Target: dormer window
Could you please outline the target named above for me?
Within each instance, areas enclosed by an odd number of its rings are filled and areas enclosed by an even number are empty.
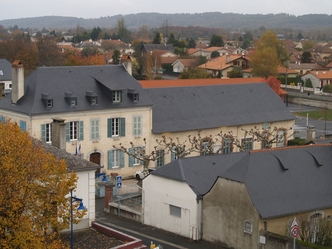
[[[97,103],[97,97],[91,97],[91,105],[96,105]]]
[[[96,94],[97,93],[92,92],[94,91],[87,90],[86,93],[86,97],[92,106],[93,106],[98,104],[98,98]]]
[[[53,100],[52,99],[48,99],[47,102],[47,108],[52,108],[53,106]]]
[[[128,89],[128,95],[132,100],[134,102],[138,102],[139,100],[139,95],[135,89]]]
[[[77,104],[77,99],[75,98],[71,98],[70,101],[70,106],[76,106]]]
[[[65,92],[65,98],[67,102],[68,102],[71,107],[77,106],[77,98],[78,97],[74,96],[73,92]]]
[[[121,97],[122,91],[113,91],[112,94],[112,101],[113,103],[117,103],[121,102]]]
[[[49,93],[42,93],[42,100],[47,109],[49,109],[53,107],[53,100],[50,95]]]

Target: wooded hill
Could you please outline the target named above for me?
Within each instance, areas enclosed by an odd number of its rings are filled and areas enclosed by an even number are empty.
[[[314,29],[327,29],[332,28],[332,15],[318,14],[313,14],[297,16],[286,14],[241,14],[231,13],[210,12],[206,13],[187,14],[189,13],[173,14],[147,13],[131,14],[123,16],[125,20],[128,29],[132,30],[137,29],[146,23],[149,28],[153,28],[165,26],[165,23],[170,26],[181,26],[179,27],[196,26],[210,28],[220,28],[231,31],[241,31],[249,29],[257,29],[263,26],[267,29],[290,29],[306,31]],[[114,28],[117,24],[117,20],[123,15],[110,16],[92,19],[88,19],[72,17],[54,16],[47,16],[16,19],[0,20],[0,24],[6,28],[13,27],[16,25],[20,28],[34,28],[65,29],[74,28],[78,25],[87,29],[91,29],[95,27],[106,28]]]

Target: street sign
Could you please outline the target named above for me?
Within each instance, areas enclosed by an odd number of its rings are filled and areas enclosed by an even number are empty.
[[[291,235],[294,239],[295,238],[298,236],[299,232],[298,224],[296,220],[296,218],[294,218],[294,219],[291,226]]]
[[[116,184],[117,188],[122,188],[122,177],[123,176],[119,175],[117,176],[116,177]]]

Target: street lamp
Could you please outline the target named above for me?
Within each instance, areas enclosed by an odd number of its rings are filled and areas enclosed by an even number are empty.
[[[74,241],[73,224],[73,203],[76,202],[80,202],[79,207],[78,206],[77,210],[82,211],[87,209],[83,206],[83,199],[79,198],[73,196],[73,189],[70,189],[70,202],[71,200],[70,207],[70,222],[71,228],[70,226],[71,231],[70,244],[70,248],[73,249],[74,247]]]

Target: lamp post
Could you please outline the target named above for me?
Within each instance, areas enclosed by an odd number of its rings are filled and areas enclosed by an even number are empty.
[[[76,202],[80,202],[80,204],[77,210],[86,210],[86,209],[83,205],[83,199],[79,198],[73,196],[73,189],[70,189],[70,222],[71,235],[70,238],[70,248],[73,249],[74,247],[74,241],[73,224],[73,203]]]

